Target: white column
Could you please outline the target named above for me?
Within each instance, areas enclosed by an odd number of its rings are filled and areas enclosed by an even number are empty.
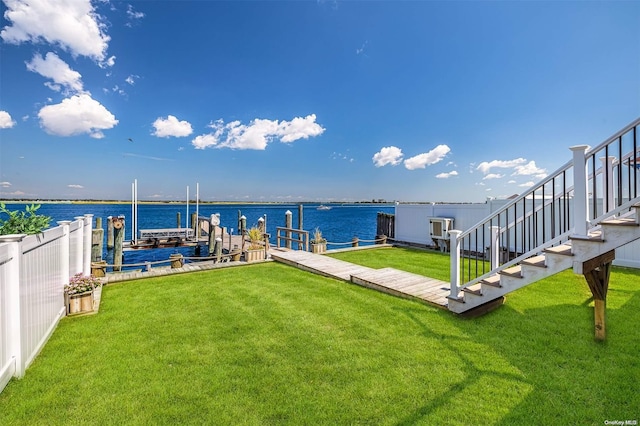
[[[499,242],[499,235],[500,227],[496,226],[493,226],[490,228],[491,232],[491,239],[490,262],[490,266],[492,270],[496,269],[499,265],[499,255],[500,251]]]
[[[460,282],[460,243],[458,238],[462,231],[458,230],[449,230],[450,240],[450,275],[451,291],[449,297],[453,299],[458,299]]]
[[[574,236],[583,237],[587,237],[589,221],[588,210],[587,173],[586,152],[589,148],[589,145],[577,145],[570,148],[573,152],[574,198],[573,223],[574,227]]]
[[[602,182],[602,187],[605,192],[603,195],[603,213],[607,213],[615,208],[614,180],[613,171],[616,157],[609,156],[600,158],[602,165],[602,172],[601,176]],[[594,203],[595,201],[595,194],[594,196]],[[608,177],[608,183],[607,180],[607,175]]]
[[[91,262],[92,236],[93,218],[93,214],[84,214],[83,245],[83,275],[91,275]]]
[[[21,332],[22,325],[21,320],[20,285],[20,266],[22,254],[21,243],[26,234],[13,234],[11,235],[0,236],[0,243],[9,243],[10,260],[6,266],[5,264],[7,281],[6,294],[6,301],[1,301],[5,306],[7,317],[7,321],[6,330],[8,335],[6,352],[15,360],[15,369],[14,376],[20,378],[24,376],[25,370],[25,362],[22,355]]]

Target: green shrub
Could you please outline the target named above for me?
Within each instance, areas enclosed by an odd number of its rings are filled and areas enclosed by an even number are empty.
[[[19,234],[37,234],[48,228],[51,220],[48,216],[35,214],[40,207],[40,205],[33,204],[25,207],[25,211],[8,211],[4,203],[0,203],[0,214],[4,214],[9,217],[5,219],[0,216],[0,235]]]

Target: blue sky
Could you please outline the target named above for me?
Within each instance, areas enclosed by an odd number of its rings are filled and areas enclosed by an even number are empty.
[[[278,2],[173,1],[3,0],[0,36],[0,198],[129,199],[134,178],[141,200],[181,200],[188,185],[193,197],[198,182],[202,201],[349,201],[372,200],[478,202],[519,193],[572,158],[568,147],[581,143],[594,146],[640,115],[640,2],[508,2],[294,1]]]

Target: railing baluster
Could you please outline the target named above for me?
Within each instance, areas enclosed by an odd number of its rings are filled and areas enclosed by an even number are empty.
[[[638,126],[633,127],[633,198],[636,198],[638,195],[638,151],[637,138],[636,140]]]
[[[618,161],[617,176],[618,186],[617,190],[618,196],[618,200],[616,206],[618,207],[622,205],[622,160],[623,156],[622,139],[622,135],[618,139]]]

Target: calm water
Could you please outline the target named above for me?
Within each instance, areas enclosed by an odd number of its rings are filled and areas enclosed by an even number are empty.
[[[303,210],[303,228],[311,233],[317,226],[329,242],[350,243],[354,235],[363,240],[374,240],[376,232],[376,217],[378,212],[393,213],[395,208],[390,205],[347,204],[343,205],[331,204],[331,210],[317,210],[318,204],[305,204]],[[298,204],[230,205],[199,205],[199,213],[200,217],[208,217],[212,214],[220,213],[220,225],[237,233],[238,223],[238,210],[247,218],[247,228],[256,225],[261,217],[266,217],[267,231],[271,236],[271,243],[275,245],[276,227],[285,227],[285,211],[292,211],[293,228],[298,227]],[[127,204],[42,204],[37,213],[49,216],[53,219],[51,225],[55,226],[56,221],[73,219],[84,214],[93,214],[94,218],[101,217],[106,230],[106,217],[124,215],[126,227],[125,240],[131,240],[131,206]],[[177,214],[180,213],[182,227],[186,227],[187,208],[186,204],[175,204],[161,205],[139,204],[138,209],[138,229],[177,228]],[[181,253],[186,256],[195,256],[195,249],[187,247],[131,251],[125,253],[125,263],[137,263],[146,261],[165,260],[173,253]],[[7,204],[8,210],[24,210],[25,204]],[[196,211],[196,204],[189,204],[189,216]],[[110,254],[105,250],[103,258],[112,264]],[[329,249],[347,247],[347,245],[328,245]]]

